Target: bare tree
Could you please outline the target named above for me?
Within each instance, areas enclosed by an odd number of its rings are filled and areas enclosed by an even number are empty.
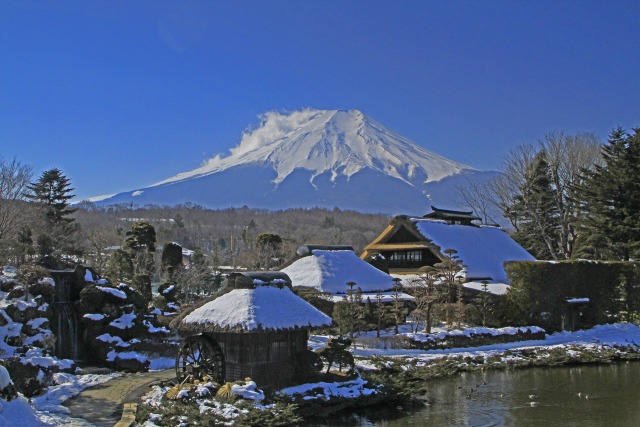
[[[15,160],[7,162],[0,156],[0,241],[13,238],[19,230],[19,226],[24,215],[20,201],[25,200],[25,191],[32,178],[32,168]]]
[[[576,224],[579,214],[572,190],[581,182],[581,171],[587,169],[600,162],[600,152],[601,144],[596,136],[590,133],[580,133],[573,135],[562,132],[553,132],[547,134],[536,143],[517,146],[504,158],[500,170],[501,174],[483,185],[471,186],[459,189],[460,199],[480,217],[494,219],[490,213],[496,209],[509,224],[500,224],[517,232],[525,221],[533,221],[533,227],[536,231],[536,238],[544,242],[553,259],[566,259],[571,257],[577,234]],[[531,173],[535,170],[534,164],[543,151],[548,166],[547,174],[551,184],[550,189],[553,194],[553,210],[557,212],[554,221],[556,225],[553,232],[528,202],[526,189],[531,179]]]

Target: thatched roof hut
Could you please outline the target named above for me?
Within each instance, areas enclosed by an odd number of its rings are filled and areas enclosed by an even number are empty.
[[[290,281],[286,274],[278,272],[242,272],[229,279],[229,285],[239,287],[195,309],[181,319],[177,327],[181,334],[201,334],[221,349],[223,356],[225,381],[233,381],[250,377],[262,388],[287,386],[295,380],[297,356],[308,348],[308,328],[331,325],[332,319],[293,293],[290,287]]]

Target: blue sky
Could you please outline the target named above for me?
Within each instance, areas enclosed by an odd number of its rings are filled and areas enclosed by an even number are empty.
[[[0,0],[0,156],[32,165],[36,176],[50,167],[60,167],[71,180],[79,198],[134,189],[197,167],[206,159],[236,146],[246,126],[258,124],[257,115],[269,110],[294,110],[303,108],[358,109],[411,140],[452,159],[482,169],[497,169],[503,156],[516,144],[533,142],[552,130],[595,132],[604,140],[613,126],[640,127],[640,1],[452,1],[88,1],[36,1]]]

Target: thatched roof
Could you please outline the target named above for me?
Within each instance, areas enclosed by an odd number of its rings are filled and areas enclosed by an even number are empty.
[[[317,249],[313,248],[309,255],[302,257],[281,270],[290,277],[294,287],[307,287],[334,294],[345,294],[348,290],[347,282],[353,281],[364,292],[386,291],[392,288],[393,284],[392,277],[358,257],[353,250]]]
[[[536,259],[510,237],[504,230],[491,226],[472,227],[463,225],[449,224],[444,222],[425,219],[411,219],[419,233],[442,251],[449,249],[457,250],[456,254],[465,266],[466,277],[470,279],[490,279],[502,283],[509,283],[503,265],[507,261],[526,261]]]
[[[197,308],[184,317],[177,327],[182,332],[247,332],[271,330],[280,330],[326,326],[332,324],[332,319],[292,292],[288,287],[264,286],[258,286],[252,289],[235,289]]]

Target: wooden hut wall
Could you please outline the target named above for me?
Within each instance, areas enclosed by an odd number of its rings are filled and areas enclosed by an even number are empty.
[[[214,333],[209,335],[219,343],[225,357],[226,374],[224,380],[229,381],[243,380],[248,377],[252,378],[260,387],[278,387],[290,384],[293,380],[295,368],[295,359],[298,352],[307,348],[308,336],[306,329],[299,330],[269,331],[246,333]]]

